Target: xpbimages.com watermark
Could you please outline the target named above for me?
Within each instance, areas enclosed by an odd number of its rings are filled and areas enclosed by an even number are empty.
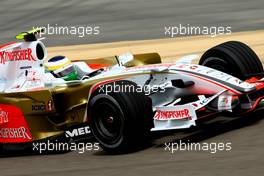
[[[116,84],[115,82],[112,84],[104,84],[99,86],[99,93],[110,94],[108,93],[115,92],[117,93],[122,92],[134,92],[143,93],[146,95],[150,95],[150,94],[159,92],[163,93],[166,91],[165,86],[167,85],[146,85],[140,86],[142,85],[138,85],[122,84]]]
[[[54,151],[58,152],[71,151],[76,151],[81,154],[82,154],[89,151],[97,151],[100,149],[99,144],[100,143],[86,143],[64,142],[52,141],[48,140],[44,142],[36,142],[32,143],[32,147],[34,152],[39,152],[37,153],[41,154],[49,152],[54,152]]]
[[[218,35],[228,35],[232,34],[232,27],[230,26],[200,26],[188,24],[186,25],[180,24],[178,25],[172,26],[170,25],[166,25],[164,28],[164,33],[166,37],[171,37],[171,38],[175,37],[184,36],[199,35],[203,35],[212,37],[216,37]]]
[[[185,142],[181,140],[179,142],[169,143],[165,143],[164,150],[172,154],[179,152],[186,151],[201,151],[208,152],[212,154],[214,154],[220,151],[225,151],[227,152],[232,150],[232,143],[230,142],[214,142],[206,143],[208,142],[198,143],[191,142],[189,141]]]
[[[75,36],[81,38],[94,35],[99,35],[100,33],[100,26],[93,25],[81,26],[61,26],[57,24],[53,25],[48,24],[45,26],[41,26],[33,27],[33,29],[39,29],[39,28],[43,29],[40,33],[40,37],[43,37],[47,35],[63,35],[68,36],[70,35]]]

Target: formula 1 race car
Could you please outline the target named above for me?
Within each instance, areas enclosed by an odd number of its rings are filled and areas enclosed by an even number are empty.
[[[0,47],[0,142],[3,146],[17,146],[21,144],[30,144],[36,141],[40,141],[59,138],[71,139],[75,137],[86,137],[92,133],[103,149],[109,152],[125,152],[135,148],[147,139],[147,135],[150,131],[167,130],[189,128],[196,125],[200,119],[213,117],[217,114],[224,114],[228,116],[241,116],[263,108],[264,88],[264,75],[262,63],[252,49],[245,44],[235,41],[226,42],[212,48],[205,52],[200,59],[199,64],[192,64],[193,56],[187,56],[173,63],[161,63],[161,58],[157,53],[137,54],[139,55],[126,54],[119,56],[98,59],[71,61],[63,56],[57,56],[46,61],[47,53],[45,46],[36,36],[40,29],[19,34],[16,38],[26,40],[7,44]]]

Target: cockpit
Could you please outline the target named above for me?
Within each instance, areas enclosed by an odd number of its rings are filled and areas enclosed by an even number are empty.
[[[44,65],[45,65],[45,73],[47,74],[51,73],[50,74],[56,78],[60,78],[66,81],[82,80],[85,77],[89,77],[89,74],[95,71],[91,68],[84,62],[80,61],[81,62],[70,62],[72,61],[68,58],[64,56],[55,56],[47,61]]]

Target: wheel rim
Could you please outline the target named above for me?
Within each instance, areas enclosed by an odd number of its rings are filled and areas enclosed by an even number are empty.
[[[105,100],[101,100],[95,104],[94,105],[92,113],[92,118],[94,122],[94,125],[96,130],[94,131],[97,135],[97,139],[106,144],[107,145],[111,145],[117,143],[122,138],[122,134],[124,122],[123,114],[119,107],[112,102],[106,99]]]

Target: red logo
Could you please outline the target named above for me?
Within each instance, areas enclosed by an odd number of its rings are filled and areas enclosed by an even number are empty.
[[[188,109],[185,109],[181,110],[177,110],[165,111],[157,110],[155,115],[154,118],[154,119],[159,120],[168,120],[183,119],[187,119],[191,120],[192,118]]]
[[[6,62],[13,61],[21,61],[26,60],[31,61],[35,61],[37,60],[33,57],[31,48],[27,48],[27,49],[20,50],[8,51],[4,51],[0,52],[0,64],[5,64]]]
[[[0,143],[11,143],[28,142],[32,141],[32,137],[29,128],[22,111],[17,107],[15,106],[10,105],[0,104],[0,120],[6,123],[0,123]]]
[[[32,138],[30,134],[29,134],[27,129],[24,127],[19,127],[17,128],[0,128],[0,138],[5,139],[20,139],[31,140]]]

